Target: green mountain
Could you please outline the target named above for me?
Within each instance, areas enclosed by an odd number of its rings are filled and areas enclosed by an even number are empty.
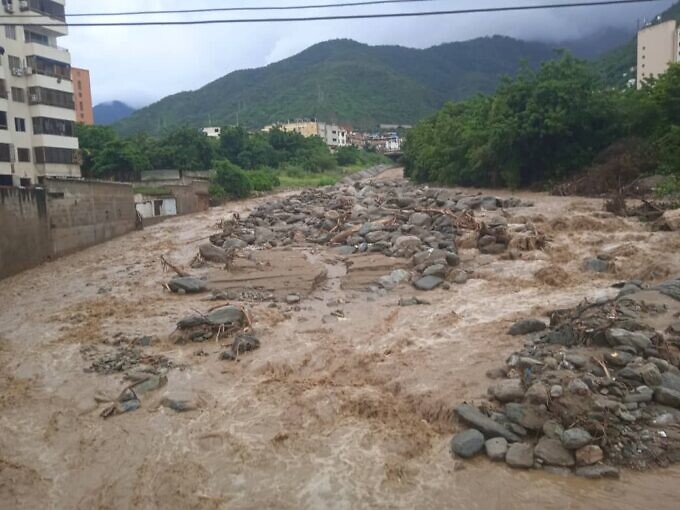
[[[630,70],[636,66],[636,39],[634,36],[626,43],[605,53],[595,64],[602,73],[605,80],[612,85],[622,86],[631,78],[635,78],[635,73]],[[665,21],[673,19],[680,22],[680,1],[660,14],[662,20]]]
[[[114,125],[120,133],[126,135],[141,131],[154,133],[166,127],[186,125],[195,127],[232,124],[238,121],[247,127],[256,128],[272,122],[301,117],[314,117],[327,121],[346,122],[360,128],[368,128],[380,123],[413,123],[440,107],[447,100],[465,98],[479,92],[492,92],[501,76],[514,73],[523,59],[533,67],[555,55],[552,46],[544,43],[521,41],[507,37],[495,36],[435,46],[427,49],[415,49],[398,46],[370,46],[350,40],[335,40],[317,44],[294,56],[262,68],[236,71],[214,81],[197,90],[175,94],[137,111]]]

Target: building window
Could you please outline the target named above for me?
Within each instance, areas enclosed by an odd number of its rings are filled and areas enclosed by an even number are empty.
[[[29,178],[20,178],[20,186],[23,187],[30,187],[31,185],[31,179]]]
[[[11,175],[0,175],[0,186],[13,186],[13,179]]]
[[[18,57],[12,55],[8,55],[8,59],[10,70],[20,69],[22,68],[21,63],[21,59]]]
[[[51,0],[28,0],[29,8],[30,10],[38,12],[61,21],[65,21],[65,13],[64,6]]]
[[[7,118],[7,113],[3,111],[0,111],[0,129],[6,130],[8,129]]]
[[[26,103],[25,93],[24,89],[16,87],[12,87],[11,91],[12,95],[12,100],[16,102]]]
[[[5,25],[5,34],[8,39],[11,39],[16,40],[16,27],[12,25]]]
[[[0,161],[3,162],[10,162],[12,161],[11,154],[11,145],[9,144],[4,143],[0,143]]]
[[[0,98],[7,98],[8,96],[7,90],[6,87],[6,83],[4,79],[0,79]]]
[[[41,87],[29,87],[28,92],[29,104],[42,104],[70,109],[75,109],[75,105],[72,93]]]
[[[80,100],[79,105],[81,111],[84,110],[83,102],[81,101]]]
[[[35,55],[26,57],[27,64],[35,73],[47,76],[56,77],[56,78],[70,81],[71,77],[70,76],[71,68],[70,64]]]
[[[27,30],[25,30],[25,43],[37,43],[46,46],[50,46],[49,37],[45,35]]]
[[[18,148],[17,151],[17,158],[19,162],[29,162],[31,161],[30,154],[30,149],[26,148]]]
[[[77,149],[72,149],[49,147],[34,147],[35,163],[40,164],[79,164],[79,153]]]
[[[77,83],[78,89],[79,91],[82,90],[82,82],[79,80]]]
[[[69,120],[43,117],[33,117],[33,134],[45,134],[71,137],[75,136],[74,122]]]
[[[20,132],[25,132],[26,130],[26,126],[25,119],[21,118],[15,117],[15,131]]]

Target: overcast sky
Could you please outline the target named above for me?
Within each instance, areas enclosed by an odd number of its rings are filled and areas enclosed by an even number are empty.
[[[608,7],[558,9],[509,13],[474,14],[374,20],[331,21],[264,24],[235,24],[169,27],[71,27],[69,36],[59,42],[71,51],[73,65],[90,69],[94,103],[120,99],[138,108],[175,92],[195,89],[234,70],[258,67],[289,57],[318,42],[338,38],[350,38],[369,44],[394,44],[422,48],[445,42],[458,41],[486,35],[500,34],[527,39],[557,41],[574,38],[608,27],[634,29],[637,18],[650,17],[671,5],[673,0]],[[210,19],[269,17],[295,17],[347,13],[401,12],[509,5],[559,3],[555,0],[438,0],[421,3],[294,11],[262,12],[234,12],[198,15],[194,14],[90,18],[86,21],[106,21]],[[137,0],[66,0],[67,13],[82,13],[259,5],[263,6],[337,3],[341,0]],[[70,20],[85,21],[84,17]]]

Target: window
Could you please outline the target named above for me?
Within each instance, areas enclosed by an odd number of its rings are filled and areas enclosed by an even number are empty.
[[[31,185],[31,179],[29,178],[20,178],[20,186],[23,187],[30,187]]]
[[[29,87],[28,92],[29,104],[42,104],[70,109],[75,109],[73,94],[71,93],[61,91],[42,87]]]
[[[44,14],[61,21],[65,21],[65,13],[64,6],[55,2],[51,0],[28,0],[29,4],[29,9]]]
[[[8,39],[12,39],[16,40],[16,27],[12,25],[5,25],[5,35]]]
[[[20,58],[12,55],[8,55],[8,59],[10,70],[19,69],[23,68],[22,67]]]
[[[15,117],[15,131],[20,132],[25,132],[26,130],[26,124],[25,119],[21,118]]]
[[[3,98],[7,98],[8,96],[6,87],[6,83],[4,79],[0,79],[0,97]]]
[[[13,180],[11,175],[0,175],[0,186],[13,186]]]
[[[30,154],[30,149],[26,148],[18,148],[17,151],[17,158],[19,162],[29,162],[31,161]]]
[[[6,130],[8,129],[7,118],[7,113],[3,111],[0,111],[0,129]]]
[[[26,103],[25,93],[24,89],[16,87],[12,87],[11,91],[12,93],[12,100],[16,102]]]
[[[81,100],[79,103],[79,107],[81,111],[84,110],[83,102]]]
[[[78,95],[81,99],[82,97],[82,92],[79,92]]]
[[[33,134],[43,134],[63,136],[68,136],[70,137],[75,136],[74,122],[69,120],[43,117],[33,117]]]
[[[32,68],[35,73],[47,76],[49,76],[70,81],[70,76],[71,68],[70,64],[58,61],[35,55],[26,57],[27,65]]]
[[[34,151],[35,157],[35,163],[40,164],[78,164],[79,156],[78,150],[72,149],[49,147],[35,147]]]
[[[10,162],[12,161],[11,154],[11,145],[9,144],[4,143],[0,143],[0,161],[5,162]]]
[[[77,82],[78,90],[82,90],[82,84],[80,80]]]
[[[49,37],[45,35],[24,29],[25,37],[25,43],[36,43],[47,46],[51,46],[50,45]]]

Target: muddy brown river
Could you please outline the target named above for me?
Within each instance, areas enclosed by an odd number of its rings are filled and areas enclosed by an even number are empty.
[[[218,359],[222,348],[213,341],[179,346],[166,340],[179,318],[216,305],[203,295],[171,295],[162,285],[172,274],[164,273],[158,258],[163,254],[187,268],[196,251],[199,240],[217,231],[216,223],[230,211],[247,212],[265,197],[170,220],[0,281],[0,508],[61,509],[178,508],[330,508],[579,509],[678,508],[680,467],[641,473],[624,471],[619,481],[596,481],[511,469],[482,458],[464,462],[451,458],[447,446],[456,426],[452,410],[460,401],[484,396],[488,382],[484,374],[524,341],[504,334],[511,322],[606,293],[611,282],[635,277],[655,282],[680,271],[680,237],[675,233],[651,232],[637,221],[603,215],[601,200],[521,193],[536,206],[510,210],[511,216],[531,216],[550,237],[549,247],[512,261],[478,254],[472,249],[460,249],[463,266],[475,273],[467,283],[418,295],[430,305],[397,307],[398,298],[416,295],[410,286],[382,294],[356,290],[357,269],[324,247],[306,246],[297,249],[312,268],[324,268],[328,277],[296,306],[246,303],[262,347],[232,363]],[[104,420],[96,397],[117,395],[124,385],[121,376],[90,373],[82,349],[103,349],[116,338],[147,335],[159,339],[146,351],[167,356],[174,364],[166,386],[143,397],[141,409]],[[605,251],[616,257],[617,274],[591,275],[580,270],[582,259]],[[199,409],[181,414],[159,405],[163,395],[178,391],[191,393],[200,404]]]

